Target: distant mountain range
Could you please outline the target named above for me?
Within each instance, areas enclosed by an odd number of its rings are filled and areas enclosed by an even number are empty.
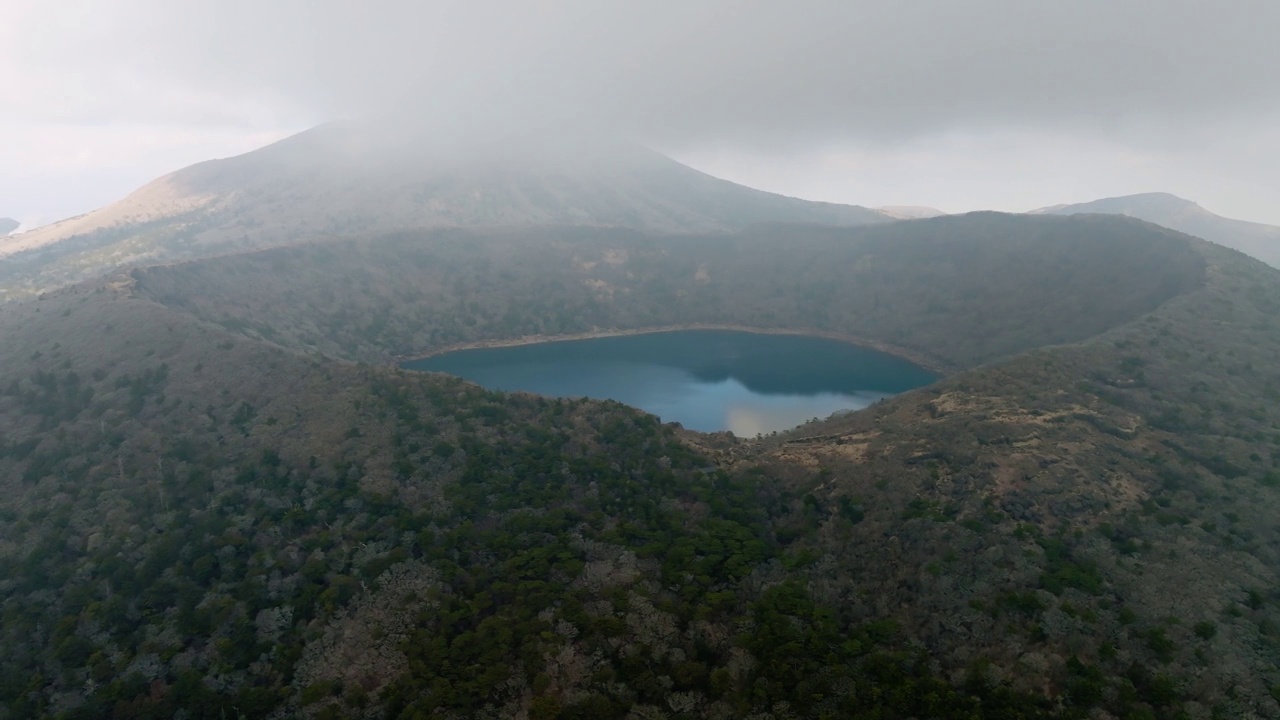
[[[0,236],[5,236],[17,229],[21,225],[18,221],[11,218],[4,217],[0,217]]]
[[[1126,215],[1205,239],[1246,253],[1275,267],[1280,267],[1280,227],[1222,217],[1207,210],[1194,202],[1166,193],[1146,193],[1101,199],[1086,203],[1052,206],[1033,211],[1032,214],[1048,214],[1065,215],[1086,213]]]

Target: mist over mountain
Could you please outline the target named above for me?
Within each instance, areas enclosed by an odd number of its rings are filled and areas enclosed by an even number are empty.
[[[5,236],[17,229],[22,224],[18,221],[11,218],[4,217],[0,217],[0,236]]]
[[[28,293],[131,263],[195,257],[235,250],[255,249],[347,234],[448,226],[502,226],[556,224],[629,227],[654,232],[725,232],[764,222],[856,225],[890,221],[889,215],[862,207],[808,201],[756,190],[707,175],[639,145],[589,132],[531,132],[478,139],[475,133],[442,135],[424,132],[405,119],[374,122],[325,124],[244,155],[199,163],[159,178],[106,208],[30,231],[0,248],[0,257],[10,257],[9,278],[0,277],[9,288],[25,284]]]
[[[1157,192],[1106,198],[1084,203],[1048,207],[1033,211],[1034,214],[1057,214],[1061,215],[1085,213],[1123,214],[1170,228],[1238,250],[1276,267],[1280,267],[1280,227],[1223,217],[1210,212],[1196,203],[1168,193]]]

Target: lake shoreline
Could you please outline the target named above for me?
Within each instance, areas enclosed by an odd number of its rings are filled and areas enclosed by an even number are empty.
[[[784,335],[820,338],[878,351],[912,363],[925,370],[945,376],[958,370],[920,353],[886,343],[844,334],[805,328],[765,328],[728,324],[691,323],[686,324],[623,329],[600,329],[579,333],[551,335],[529,335],[511,338],[473,341],[448,345],[423,353],[395,356],[389,361],[392,366],[400,367],[407,363],[464,350],[505,348],[538,344],[689,331],[726,331],[765,335]]]

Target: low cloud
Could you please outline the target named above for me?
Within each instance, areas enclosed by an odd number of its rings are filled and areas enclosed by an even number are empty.
[[[1199,0],[1084,0],[1066,3],[1033,3],[1017,0],[744,3],[723,1],[620,3],[554,0],[514,3],[313,0],[172,2],[145,0],[55,3],[17,0],[0,32],[0,127],[35,124],[206,127],[252,134],[305,127],[329,119],[395,112],[429,132],[483,131],[572,126],[603,129],[691,155],[716,150],[761,158],[846,148],[902,150],[958,134],[987,135],[1004,131],[1134,147],[1141,152],[1180,153],[1206,129],[1243,128],[1244,135],[1267,137],[1280,105],[1274,79],[1280,75],[1280,2],[1241,0],[1226,5]]]

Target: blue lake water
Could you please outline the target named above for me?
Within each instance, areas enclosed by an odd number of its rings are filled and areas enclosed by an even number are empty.
[[[457,351],[406,363],[405,368],[450,373],[494,390],[531,392],[549,396],[613,399],[655,414],[666,422],[678,422],[687,428],[709,432],[726,430],[745,437],[792,428],[811,419],[863,408],[875,401],[932,382],[938,376],[916,365],[886,353],[823,338],[724,331],[690,330]]]

